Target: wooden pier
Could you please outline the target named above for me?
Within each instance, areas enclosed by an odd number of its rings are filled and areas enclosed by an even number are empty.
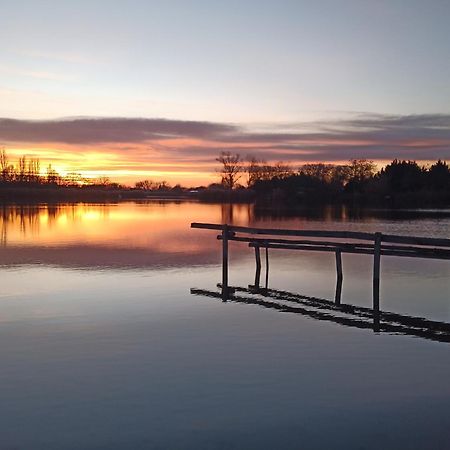
[[[380,278],[381,256],[388,256],[450,260],[450,239],[404,236],[376,233],[345,231],[306,230],[280,229],[269,229],[235,226],[226,224],[192,223],[191,228],[220,231],[217,239],[222,240],[222,280],[221,287],[223,300],[228,299],[233,290],[229,285],[228,272],[229,241],[247,243],[249,247],[254,248],[256,265],[254,288],[259,290],[261,273],[261,249],[265,249],[265,289],[268,289],[269,263],[269,249],[331,252],[335,254],[336,266],[336,287],[334,303],[340,306],[343,280],[342,253],[373,255],[373,307],[374,321],[379,320],[380,314]]]

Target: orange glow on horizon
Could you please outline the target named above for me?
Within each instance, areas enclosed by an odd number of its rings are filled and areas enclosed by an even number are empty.
[[[127,144],[102,144],[94,146],[46,143],[38,146],[29,145],[5,147],[10,164],[17,165],[19,157],[39,158],[41,175],[45,175],[49,165],[63,177],[74,172],[87,179],[94,179],[107,176],[111,181],[131,186],[137,181],[148,179],[155,181],[165,181],[173,185],[180,184],[187,187],[192,186],[207,185],[219,181],[215,151],[210,149],[219,148],[239,153],[245,158],[242,149],[248,149],[248,153],[257,156],[262,153],[263,160],[267,144],[254,142],[232,143],[219,143],[196,139],[175,138],[151,143]],[[303,164],[319,162],[338,164],[347,164],[349,160],[338,158],[332,161],[325,161],[320,159],[321,146],[334,145],[360,146],[377,144],[375,142],[364,140],[351,140],[339,141],[323,138],[314,142],[303,142],[304,147],[291,149],[268,147],[272,155],[292,155],[292,159],[286,162],[296,169]],[[436,143],[434,140],[401,142],[403,146],[413,148]],[[390,162],[395,158],[375,160],[378,170]],[[429,160],[424,161],[418,160],[418,164],[429,164],[433,162]],[[296,145],[300,145],[301,141],[297,138]],[[268,163],[276,161],[276,157],[272,161],[268,159]],[[314,160],[315,153],[319,157]]]

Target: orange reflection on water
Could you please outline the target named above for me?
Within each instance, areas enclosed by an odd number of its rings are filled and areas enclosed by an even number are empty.
[[[191,233],[190,221],[221,221],[222,213],[221,206],[202,205],[198,203],[153,202],[147,203],[89,204],[28,205],[3,205],[0,211],[0,220],[1,240],[0,265],[43,264],[72,267],[100,267],[113,266],[118,268],[159,266],[170,267],[192,264],[201,261],[215,262],[218,249],[215,239],[204,239],[201,233]]]
[[[190,233],[190,223],[194,221],[205,222],[231,222],[247,225],[251,215],[248,205],[207,205],[194,202],[163,202],[152,201],[147,203],[89,204],[27,205],[4,205],[0,211],[1,242],[3,247],[51,247],[84,246],[83,245],[135,249],[150,249],[167,253],[196,253],[204,250],[205,243],[198,239],[199,234]],[[212,239],[212,245],[216,245]]]

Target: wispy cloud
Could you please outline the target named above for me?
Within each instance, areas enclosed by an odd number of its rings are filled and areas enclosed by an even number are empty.
[[[168,163],[176,161],[197,164],[213,162],[218,152],[228,149],[243,155],[252,154],[268,160],[305,161],[342,161],[354,158],[367,158],[386,161],[395,158],[425,160],[450,159],[450,114],[405,115],[401,116],[374,114],[356,114],[352,117],[339,120],[289,124],[272,124],[259,131],[243,125],[202,121],[187,121],[156,118],[106,118],[84,117],[37,121],[0,118],[0,142],[38,145],[42,143],[69,146],[72,152],[86,152],[86,146],[93,146],[100,151],[118,153],[122,157],[143,161],[147,158]]]
[[[0,122],[0,137],[6,141],[25,142],[53,142],[69,144],[92,144],[125,142],[132,143],[138,143],[156,141],[163,139],[184,138],[194,137],[201,139],[216,139],[230,133],[238,134],[239,128],[231,125],[207,122],[185,121],[161,119],[126,118],[73,118],[56,120],[36,121],[19,120],[2,118]]]
[[[35,59],[63,62],[73,64],[91,64],[93,61],[84,55],[80,53],[70,52],[51,52],[39,50],[24,50],[22,51],[18,51],[17,54]]]
[[[70,75],[56,72],[39,70],[27,69],[21,69],[16,67],[8,66],[3,66],[0,68],[0,72],[3,73],[14,76],[33,78],[48,80],[52,81],[71,82],[76,81],[76,77],[74,75]]]

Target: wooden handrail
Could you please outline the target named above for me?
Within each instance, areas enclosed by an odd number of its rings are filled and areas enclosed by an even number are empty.
[[[315,230],[272,229],[245,227],[241,226],[227,225],[228,231],[233,232],[256,235],[291,236],[326,238],[341,238],[371,241],[375,241],[376,233],[345,231]],[[440,238],[434,238],[410,236],[402,236],[381,234],[381,241],[386,242],[402,244],[408,244],[428,246],[450,247],[450,239]],[[215,230],[223,230],[224,224],[196,223],[191,223],[191,228]]]
[[[206,229],[222,232],[217,238],[222,240],[222,294],[225,302],[228,297],[228,245],[229,241],[245,242],[255,249],[256,270],[255,277],[255,286],[259,286],[261,267],[260,248],[265,249],[266,257],[266,289],[268,285],[269,259],[268,253],[269,249],[300,250],[334,252],[336,257],[337,280],[335,302],[339,306],[343,279],[341,253],[368,254],[373,256],[373,310],[375,317],[379,317],[380,268],[381,256],[395,256],[450,260],[450,239],[406,236],[386,235],[378,232],[372,233],[345,231],[314,230],[272,229],[237,226],[225,224],[191,223],[191,228]],[[357,240],[366,242],[351,242],[316,240],[282,239],[272,236],[295,237],[302,237]],[[255,235],[264,236],[260,238],[251,237]],[[251,236],[237,236],[237,233]],[[391,245],[383,245],[387,242]]]
[[[290,236],[324,237],[331,238],[343,238],[365,240],[374,240],[376,234],[362,232],[340,231],[314,230],[304,230],[282,229],[272,229],[256,228],[228,225],[228,230],[231,232],[236,232],[248,234],[265,235]],[[191,223],[191,228],[218,230],[223,230],[223,225],[218,224],[200,223]]]

